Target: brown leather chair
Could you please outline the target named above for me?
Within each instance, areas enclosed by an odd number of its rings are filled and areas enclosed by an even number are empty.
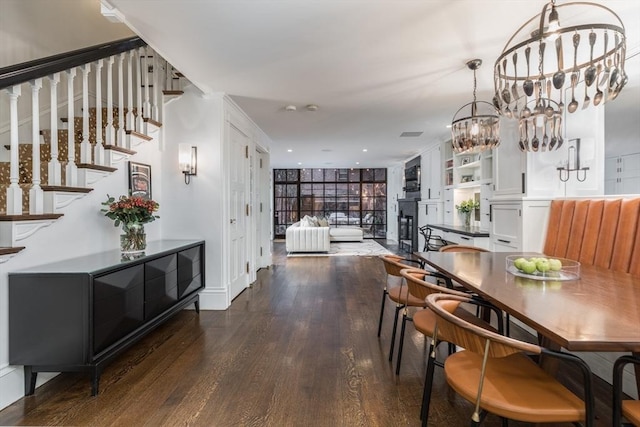
[[[433,293],[447,293],[452,295],[469,296],[469,294],[453,290],[424,280],[430,273],[424,270],[415,268],[407,268],[400,271],[401,275],[404,279],[410,294],[415,297],[423,301],[429,295]],[[404,307],[396,368],[396,374],[399,375],[402,356],[404,339],[407,321],[413,322],[415,329],[423,334],[428,338],[432,338],[436,319],[434,314],[429,309],[419,309],[411,316],[409,316],[408,307]],[[467,310],[461,307],[456,308],[456,314],[470,322],[484,328],[492,329],[497,332],[502,332],[501,311],[492,307],[489,308],[494,310],[498,318],[498,326],[501,330],[497,331],[488,324]],[[484,301],[480,300],[474,300],[473,304],[489,307]],[[450,347],[450,354],[455,350]]]
[[[401,256],[388,254],[390,255],[381,255],[378,257],[382,260],[386,273],[386,278],[382,298],[378,329],[378,336],[380,338],[385,306],[387,298],[396,303],[394,320],[389,355],[389,361],[392,361],[396,335],[399,312],[406,306],[421,307],[425,306],[424,299],[420,299],[410,295],[406,286],[403,286],[404,281],[400,275],[400,271],[405,268],[409,267],[413,264],[419,266],[421,262],[409,259],[406,259]],[[399,285],[389,285],[389,279],[394,277],[399,281]]]
[[[533,423],[566,422],[573,423],[583,422],[586,427],[594,427],[594,400],[592,392],[591,371],[584,361],[575,355],[550,350],[543,347],[500,335],[474,325],[455,315],[452,308],[471,299],[466,296],[442,294],[431,294],[426,299],[428,308],[437,316],[435,335],[440,339],[465,348],[449,356],[444,363],[445,377],[451,388],[465,399],[475,405],[470,425],[478,427],[488,412],[494,414],[505,420],[510,419]],[[527,354],[541,355],[562,359],[577,365],[583,373],[584,401],[530,359]],[[429,356],[423,403],[423,426],[427,422],[435,356],[433,350]]]
[[[483,248],[472,246],[455,244],[451,244],[440,248],[439,252],[489,252],[488,250]],[[503,322],[505,323],[505,327],[506,335],[509,336],[510,334],[510,317],[508,313],[505,313]],[[463,289],[462,287],[458,287],[459,290]]]
[[[613,426],[616,427],[627,425],[622,423],[622,417],[626,418],[633,426],[640,427],[640,400],[623,400],[622,382],[622,378],[624,367],[628,364],[640,365],[640,357],[628,356],[622,356],[615,361],[613,372]]]

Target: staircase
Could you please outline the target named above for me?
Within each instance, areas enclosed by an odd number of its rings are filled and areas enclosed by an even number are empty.
[[[9,111],[8,123],[0,123],[0,264],[24,250],[20,242],[63,216],[62,210],[91,191],[93,184],[124,166],[128,158],[136,154],[135,146],[152,143],[161,136],[164,103],[182,94],[184,77],[139,38],[134,37],[0,69],[0,86],[9,96],[0,98],[0,110]]]

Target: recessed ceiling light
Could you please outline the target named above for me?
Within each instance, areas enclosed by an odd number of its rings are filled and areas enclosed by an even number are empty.
[[[359,165],[360,163],[361,162],[356,162],[356,165]]]
[[[305,107],[307,110],[308,111],[314,112],[318,110],[318,106],[314,104],[310,104]]]
[[[366,152],[369,150],[365,148],[361,151]]]
[[[447,124],[446,127],[446,128],[450,128],[449,129],[453,126],[451,124]]]
[[[325,149],[327,148],[320,150],[323,152],[330,152],[333,150],[331,149]]]
[[[288,105],[284,107],[286,111],[293,112],[295,112],[297,109],[298,108],[294,105]]]
[[[302,165],[302,163],[300,162],[298,162],[298,165]]]
[[[291,152],[294,150],[291,149],[287,149],[287,152]]]

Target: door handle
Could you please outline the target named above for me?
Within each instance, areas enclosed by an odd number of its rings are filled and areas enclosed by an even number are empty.
[[[231,224],[235,224],[236,223],[236,219],[231,219],[230,222]]]

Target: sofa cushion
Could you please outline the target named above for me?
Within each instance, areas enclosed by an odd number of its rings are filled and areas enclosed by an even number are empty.
[[[307,215],[306,215],[301,219],[300,223],[300,227],[318,227],[318,223],[315,217],[311,217]]]
[[[363,241],[363,231],[361,228],[349,227],[332,227],[329,231],[331,241]]]

